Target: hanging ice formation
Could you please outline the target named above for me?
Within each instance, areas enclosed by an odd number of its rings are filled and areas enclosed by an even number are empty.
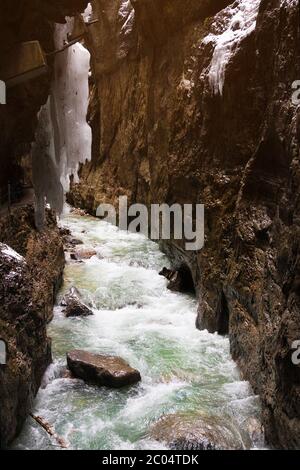
[[[81,43],[76,43],[55,56],[55,68],[51,94],[46,105],[42,108],[39,114],[39,122],[35,142],[32,149],[33,167],[33,176],[37,205],[37,213],[42,213],[45,199],[58,213],[62,213],[64,202],[64,194],[69,190],[70,176],[74,175],[74,180],[78,181],[78,170],[79,164],[91,159],[91,147],[92,137],[91,130],[86,120],[89,98],[89,85],[88,81],[90,68],[90,54]],[[73,18],[68,18],[65,25],[56,25],[55,36],[55,44],[56,50],[60,50],[68,43],[68,35],[72,32],[74,23]],[[91,14],[90,5],[85,13],[86,18]]]

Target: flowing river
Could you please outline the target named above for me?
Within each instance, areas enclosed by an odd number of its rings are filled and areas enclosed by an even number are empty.
[[[67,440],[70,449],[163,449],[164,445],[153,440],[150,433],[151,425],[164,415],[177,414],[184,416],[195,416],[199,414],[217,417],[233,427],[243,447],[259,447],[263,445],[255,432],[251,434],[251,426],[259,420],[259,402],[247,382],[241,381],[238,370],[230,356],[228,338],[197,330],[195,326],[197,300],[191,296],[170,292],[167,288],[167,281],[157,274],[161,268],[168,265],[168,261],[156,244],[139,235],[128,233],[97,219],[69,214],[62,219],[61,225],[71,230],[73,236],[82,240],[85,247],[93,247],[98,255],[82,263],[68,260],[61,296],[72,286],[76,286],[83,295],[85,302],[93,307],[94,316],[86,318],[65,318],[61,307],[55,306],[54,320],[49,326],[49,335],[52,339],[54,361],[47,372],[35,403],[34,414],[40,416],[54,427],[57,434]],[[143,381],[130,388],[115,390],[87,385],[82,381],[62,377],[61,370],[66,366],[66,352],[73,349],[83,349],[102,354],[119,355],[140,371]],[[13,447],[18,449],[57,449],[57,443],[30,417],[21,435]]]

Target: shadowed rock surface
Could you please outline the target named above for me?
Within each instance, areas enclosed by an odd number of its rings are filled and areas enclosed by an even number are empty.
[[[94,354],[84,351],[76,350],[68,353],[67,358],[68,367],[75,376],[82,379],[87,382],[95,384],[99,386],[105,386],[115,388],[120,388],[126,386],[135,384],[141,380],[140,372],[132,368],[120,357],[106,356]]]
[[[18,435],[26,418],[31,410],[34,398],[39,388],[43,375],[51,361],[51,342],[46,333],[46,326],[53,314],[53,305],[57,291],[61,284],[64,265],[64,256],[62,244],[53,214],[48,211],[47,218],[47,226],[42,234],[37,234],[34,228],[33,208],[15,209],[11,217],[0,220],[0,337],[5,340],[8,346],[8,356],[7,365],[0,368],[0,447],[5,447]]]

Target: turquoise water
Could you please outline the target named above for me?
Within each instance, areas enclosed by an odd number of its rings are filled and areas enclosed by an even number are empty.
[[[166,286],[166,280],[158,275],[159,270],[169,263],[156,244],[139,235],[127,233],[91,217],[68,215],[60,223],[70,229],[74,237],[79,238],[84,242],[84,247],[92,247],[97,251],[97,255],[81,264],[68,260],[61,296],[72,286],[76,286],[93,310],[94,317],[66,319],[59,306],[55,307],[55,317],[49,328],[49,334],[52,338],[54,361],[47,372],[36,400],[34,414],[39,415],[53,426],[57,434],[67,441],[70,449],[163,449],[165,445],[152,440],[150,430],[152,425],[163,415],[179,413],[183,416],[216,416],[233,427],[243,446],[261,446],[262,442],[254,442],[249,432],[249,422],[259,417],[259,403],[248,383],[240,380],[238,371],[230,356],[228,339],[195,328],[197,301],[191,296],[169,292]],[[60,377],[60,372],[66,364],[66,352],[75,348],[85,349],[96,353],[119,355],[141,372],[142,382],[134,387],[117,390],[113,390],[86,385],[81,381]],[[18,449],[56,449],[58,443],[30,418],[14,447]]]

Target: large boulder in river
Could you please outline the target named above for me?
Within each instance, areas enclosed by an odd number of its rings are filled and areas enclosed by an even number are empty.
[[[119,388],[137,383],[141,380],[141,376],[139,372],[131,367],[121,357],[107,356],[94,354],[86,351],[76,350],[67,353],[67,360],[68,366],[74,376],[84,380],[86,382],[95,384],[99,386],[104,386],[116,388]]]
[[[93,313],[91,309],[85,305],[81,299],[81,295],[79,291],[74,287],[72,287],[62,300],[61,304],[64,308],[63,311],[66,317],[85,317],[93,315]]]
[[[217,417],[199,416],[197,418],[178,414],[163,416],[158,422],[154,424],[150,432],[152,439],[165,443],[171,450],[236,450],[245,448],[238,432],[234,430],[232,426]]]

